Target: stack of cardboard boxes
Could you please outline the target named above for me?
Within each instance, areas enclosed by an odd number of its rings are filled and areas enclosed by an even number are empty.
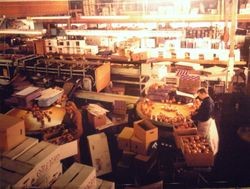
[[[130,152],[134,153],[134,160],[135,166],[140,169],[139,170],[143,169],[143,173],[145,170],[147,173],[156,161],[154,161],[156,156],[155,150],[157,146],[158,134],[158,128],[151,123],[150,121],[146,120],[140,120],[135,122],[134,121],[134,126],[133,128],[127,127],[126,126],[118,136],[117,141],[118,139],[118,148],[122,150],[124,155]]]
[[[25,136],[25,128],[23,120],[9,115],[0,114],[0,120],[1,124],[0,129],[0,149],[1,153],[0,170],[1,175],[0,179],[0,183],[1,187],[6,188],[10,187],[17,188],[26,188],[34,186],[37,187],[49,187],[57,178],[62,172],[62,165],[60,161],[61,160],[69,156],[75,155],[75,150],[77,154],[77,144],[75,148],[74,153],[69,154],[67,149],[61,147],[44,141],[38,143],[38,139],[30,138]],[[65,151],[67,152],[66,157],[65,155]],[[72,146],[70,150],[72,153]]]
[[[127,127],[126,126],[118,136],[118,147],[123,150],[133,152],[137,154],[146,155],[150,154],[149,153],[149,145],[158,140],[158,128],[151,123],[150,121],[144,120],[141,120],[134,122],[134,126],[133,128]]]

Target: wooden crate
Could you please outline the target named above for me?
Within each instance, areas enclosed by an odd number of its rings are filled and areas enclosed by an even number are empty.
[[[173,126],[173,135],[175,139],[176,147],[179,148],[181,147],[181,143],[180,138],[181,136],[192,135],[196,135],[197,133],[197,127],[194,125],[190,127],[183,127],[177,126]]]
[[[190,135],[188,136],[182,136],[180,137],[181,141],[181,149],[183,153],[187,166],[192,167],[210,167],[214,165],[214,156],[209,140],[201,136],[197,135]]]

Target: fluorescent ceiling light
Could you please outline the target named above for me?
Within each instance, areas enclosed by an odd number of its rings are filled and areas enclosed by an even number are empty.
[[[131,17],[127,16],[82,16],[79,18],[84,19],[93,19],[108,20],[119,20],[128,19]]]
[[[38,17],[29,17],[30,19],[35,20],[46,20],[44,19],[50,20],[57,19],[55,20],[60,19],[69,19],[72,17],[70,16],[40,16]]]
[[[109,36],[118,37],[122,36],[127,37],[179,37],[183,35],[182,31],[159,31],[140,30],[65,30],[66,35],[77,36]]]
[[[2,29],[1,31],[0,29],[0,34],[16,34],[31,35],[41,35],[47,32],[46,31],[45,29],[41,30],[26,30],[10,29]]]

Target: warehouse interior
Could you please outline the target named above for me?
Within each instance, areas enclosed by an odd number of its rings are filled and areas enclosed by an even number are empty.
[[[126,189],[201,188],[250,188],[250,70],[250,0],[242,0],[117,0],[0,0],[0,163],[0,188],[61,188]],[[205,121],[196,117],[202,108],[208,117]],[[208,124],[206,134],[202,133],[202,123]],[[210,105],[205,107],[205,99],[209,99]]]

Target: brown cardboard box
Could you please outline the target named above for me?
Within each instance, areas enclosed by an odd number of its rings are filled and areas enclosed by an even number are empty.
[[[96,171],[93,167],[78,163],[74,163],[69,169],[67,169],[65,173],[59,177],[57,181],[53,184],[51,188],[53,189],[72,188],[91,189],[96,189]]]
[[[134,134],[134,129],[129,127],[124,127],[122,131],[118,136],[117,139],[118,143],[118,147],[123,150],[130,151],[131,149],[130,140],[131,138]]]
[[[0,131],[0,149],[1,153],[3,151],[9,150],[14,147],[16,146],[24,140],[25,140],[25,130],[24,121],[20,119],[15,117],[2,114],[0,114],[0,124],[1,122]]]
[[[91,124],[96,128],[102,126],[106,124],[106,114],[96,116],[88,112],[88,120],[90,124]]]
[[[158,140],[158,128],[151,123],[150,121],[146,120],[140,120],[135,122],[134,123],[134,130],[135,136],[143,142],[143,143],[148,144],[154,141]]]
[[[131,151],[138,154],[147,155],[148,151],[148,148],[150,143],[145,144],[147,143],[145,143],[141,140],[135,136],[134,135],[131,139]]]

